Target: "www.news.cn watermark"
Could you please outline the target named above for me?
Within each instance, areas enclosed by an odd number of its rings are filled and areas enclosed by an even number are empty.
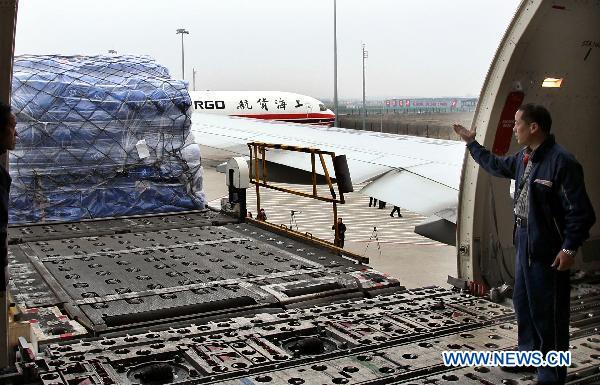
[[[442,351],[442,358],[445,366],[459,367],[468,366],[480,366],[495,367],[499,366],[506,367],[526,366],[541,367],[548,367],[571,366],[571,351],[550,351],[544,355],[541,351]]]

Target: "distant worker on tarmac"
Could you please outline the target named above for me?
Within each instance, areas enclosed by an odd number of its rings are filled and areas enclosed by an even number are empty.
[[[398,214],[398,217],[401,218],[402,216],[401,211],[400,213],[400,208],[398,206],[394,205],[393,209],[390,214],[391,217],[393,217],[395,212],[399,213]]]
[[[343,248],[344,246],[346,228],[345,224],[343,222],[341,217],[337,219],[338,231],[339,237],[338,235],[339,240],[336,246]],[[335,230],[335,226],[336,225],[332,226],[332,230]]]
[[[265,221],[267,220],[267,216],[265,212],[264,208],[261,208],[258,214],[256,219],[260,221]]]
[[[515,282],[513,300],[518,326],[518,347],[520,351],[541,351],[544,355],[551,351],[569,351],[570,292],[569,269],[573,266],[578,249],[589,236],[589,231],[595,221],[595,214],[585,188],[583,170],[573,155],[557,143],[550,132],[552,121],[549,111],[541,105],[524,104],[515,113],[514,133],[517,141],[524,148],[514,155],[503,157],[494,155],[475,140],[476,132],[455,124],[453,129],[465,141],[472,157],[481,167],[494,176],[515,179],[517,187],[513,199],[514,222],[513,239],[516,250]],[[537,367],[538,384],[564,384],[567,367]],[[504,367],[501,369],[512,372],[534,372],[535,367]]]

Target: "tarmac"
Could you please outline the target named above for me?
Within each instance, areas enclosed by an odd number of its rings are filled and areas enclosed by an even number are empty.
[[[393,206],[388,205],[383,209],[368,207],[369,198],[359,193],[360,186],[354,186],[354,193],[345,194],[346,203],[338,206],[338,216],[342,217],[347,227],[345,249],[370,258],[369,266],[399,279],[402,285],[412,288],[434,285],[448,288],[447,279],[448,275],[457,276],[456,248],[426,238],[414,233],[414,226],[420,223],[425,217],[401,208],[403,218],[389,217]],[[268,221],[278,225],[282,224],[302,232],[308,232],[318,238],[333,241],[333,213],[331,204],[315,200],[264,188],[260,188],[261,207],[265,208],[268,217]],[[221,198],[227,195],[225,175],[216,171],[215,166],[236,155],[200,145],[204,170],[204,189],[207,201],[211,207],[220,207]],[[256,215],[256,189],[252,185],[247,192],[248,211]],[[311,186],[292,185],[286,184],[285,187],[306,192],[310,191]],[[326,186],[319,186],[318,193],[327,197],[329,192]]]

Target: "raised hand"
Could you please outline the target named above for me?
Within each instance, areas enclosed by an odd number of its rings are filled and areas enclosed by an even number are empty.
[[[474,141],[475,140],[476,132],[475,127],[472,131],[467,129],[463,126],[459,124],[453,124],[453,128],[454,130],[465,142],[470,143]]]

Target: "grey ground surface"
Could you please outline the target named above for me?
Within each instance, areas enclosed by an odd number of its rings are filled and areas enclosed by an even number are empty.
[[[402,284],[409,288],[431,285],[447,286],[446,281],[448,275],[456,276],[456,266],[455,247],[441,244],[420,236],[413,232],[414,226],[422,221],[423,217],[402,209],[403,218],[389,217],[392,207],[388,206],[382,210],[368,207],[369,199],[357,192],[346,195],[346,204],[338,207],[339,216],[343,217],[348,229],[346,235],[346,249],[370,258],[370,266],[378,270],[398,278]],[[331,205],[323,202],[260,188],[261,206],[265,208],[270,222],[289,226],[291,210],[295,211],[293,227],[299,231],[311,233],[315,236],[329,240],[333,239],[332,222],[333,215]],[[230,158],[232,154],[200,145],[204,164],[204,188],[207,200],[211,206],[220,206],[219,199],[227,194],[224,174],[218,173],[214,167]],[[248,210],[256,214],[255,188],[248,189]],[[286,186],[307,192],[306,186]],[[329,191],[322,187],[318,190],[321,195],[326,195]],[[378,228],[376,234],[372,231],[374,227]]]

